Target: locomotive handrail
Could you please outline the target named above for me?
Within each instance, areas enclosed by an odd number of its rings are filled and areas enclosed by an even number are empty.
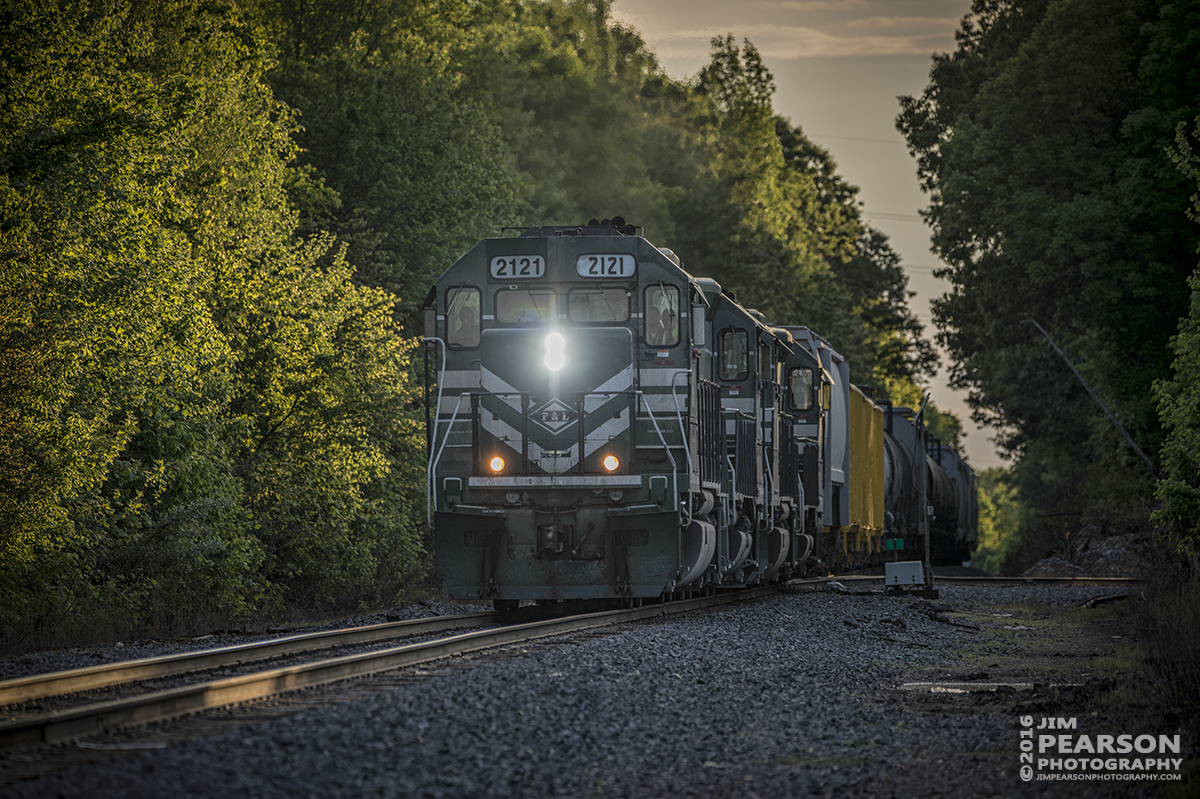
[[[639,389],[575,392],[576,404],[581,419],[587,415],[585,399],[589,397],[609,397],[622,396],[641,397],[643,401],[641,405],[651,420],[657,434],[674,470],[678,471],[678,465],[671,452],[672,446],[666,442],[665,437],[647,398],[647,393]],[[679,394],[674,391],[674,381],[680,374],[689,375],[692,370],[679,370],[672,377],[672,396],[677,415],[682,446],[690,463],[690,449],[686,428],[683,422],[681,410],[678,403]],[[455,410],[456,415],[463,396],[472,398],[495,397],[499,398],[528,396],[528,392],[511,391],[507,392],[483,391],[469,391],[459,395],[459,402]],[[435,470],[441,453],[441,449],[432,466]],[[443,449],[449,436],[449,428],[442,444]],[[528,436],[523,433],[523,438]]]
[[[639,389],[635,392],[644,402],[647,412],[652,422],[670,462],[672,467],[672,491],[678,503],[677,475],[678,468],[669,446],[667,444],[655,417],[646,398],[645,393]]]
[[[528,466],[529,460],[528,451],[529,437],[528,424],[530,392],[518,391],[507,391],[503,392],[489,391],[467,392],[471,402],[471,413],[472,427],[471,431],[472,465],[473,470],[477,473],[482,470],[479,459],[479,435],[482,403],[483,397],[497,397],[502,399],[510,397],[518,397],[521,402],[521,470],[523,474],[528,474]]]
[[[671,376],[670,387],[684,450],[685,458],[689,472],[689,484],[692,484],[692,462],[690,454],[689,435],[684,426],[681,408],[678,401],[679,395],[676,391],[675,381],[680,374],[691,376],[692,372],[689,368],[685,370],[676,370]],[[692,517],[692,497],[693,491],[689,490],[687,506],[689,524]]]
[[[432,523],[433,507],[436,501],[435,492],[436,469],[446,445],[464,395],[460,393],[450,420],[447,426],[445,435],[436,457],[430,464],[428,477],[429,483],[427,523]],[[438,421],[435,417],[435,429]]]
[[[578,393],[579,425],[579,472],[583,475],[586,458],[586,437],[585,422],[588,413],[586,401],[588,397],[607,397],[624,396],[629,398],[629,437],[628,454],[631,464],[636,453],[636,426],[635,391],[631,389],[623,389],[615,391],[590,391]]]
[[[765,498],[764,503],[764,507],[769,509],[774,507],[775,489],[774,477],[771,468],[771,462],[772,458],[767,457],[764,451],[763,463],[766,481],[764,488],[764,492]]]
[[[529,474],[528,466],[529,458],[528,451],[529,437],[528,424],[529,404],[527,400],[531,396],[530,392],[518,391],[475,391],[468,392],[472,405],[472,469],[477,475],[481,469],[479,459],[479,436],[482,401],[484,397],[494,397],[503,400],[513,397],[519,398],[521,402],[521,415],[522,419],[521,434],[521,474]]]
[[[701,487],[707,482],[720,484],[722,478],[723,465],[720,458],[720,447],[717,442],[724,442],[724,422],[720,405],[720,388],[717,383],[701,378],[696,378],[697,402],[696,417],[698,425],[699,441],[698,459],[700,468]]]
[[[757,457],[754,453],[757,448],[758,427],[755,416],[733,408],[722,408],[723,413],[728,414],[726,421],[732,420],[734,425],[733,443],[734,447],[734,454],[738,467],[734,472],[733,481],[734,490],[746,496],[757,495],[758,490],[759,474],[757,468]],[[751,464],[755,464],[750,469],[746,467]]]
[[[442,345],[442,365],[438,373],[438,389],[436,409],[434,419],[434,433],[430,439],[431,445],[436,439],[436,431],[440,418],[442,393],[444,384],[444,375],[448,358],[446,344],[439,336],[428,337],[423,337],[423,342],[431,342]],[[427,524],[432,525],[433,507],[435,503],[434,484],[437,460],[432,457],[432,447],[427,467]],[[443,449],[454,420],[452,416],[451,424],[447,429],[446,437],[443,441]],[[424,397],[427,403],[428,396],[427,391]],[[440,459],[440,449],[436,459]]]
[[[783,487],[780,493],[795,491],[799,483],[800,463],[800,438],[795,436],[794,427],[796,421],[794,416],[785,412],[781,411],[779,415],[781,435],[779,444],[780,448],[780,466],[781,470],[780,483]],[[786,430],[786,436],[782,433]]]

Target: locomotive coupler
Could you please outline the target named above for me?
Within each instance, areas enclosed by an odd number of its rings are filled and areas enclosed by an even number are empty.
[[[554,554],[561,554],[572,537],[572,526],[565,524],[555,517],[549,524],[537,526],[537,541],[538,557],[543,553]]]

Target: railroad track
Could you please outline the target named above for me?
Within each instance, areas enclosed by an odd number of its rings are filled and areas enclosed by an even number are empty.
[[[630,609],[592,613],[483,629],[414,643],[221,678],[53,712],[0,722],[0,751],[40,744],[63,742],[120,728],[165,720],[214,708],[264,699],[276,695],[476,651],[613,624],[678,613],[759,597],[778,591],[776,585],[739,592]],[[272,647],[292,647],[292,653],[348,643],[335,637],[340,632],[361,639],[367,629],[376,641],[388,631],[360,628],[330,633],[320,642],[287,639],[30,677],[0,683],[0,705],[112,686],[243,662],[250,654],[261,660]],[[453,628],[495,621],[493,613],[420,620]],[[391,627],[390,636],[432,631],[411,626],[403,634],[395,629],[404,622],[375,627]]]
[[[621,610],[591,613],[480,629],[429,640],[231,676],[0,722],[0,752],[33,745],[58,743],[122,728],[170,719],[218,707],[249,702],[317,686],[491,648],[620,623],[673,614],[760,597],[777,592],[780,586],[766,586],[749,590]],[[211,650],[106,665],[0,682],[0,707],[222,667],[341,646],[357,645],[394,638],[493,624],[498,620],[493,612],[399,622],[297,636]],[[938,583],[965,585],[1092,584],[1103,586],[1137,582],[1126,578],[937,578]],[[858,584],[883,583],[883,577],[853,575],[790,581],[791,588],[818,588],[831,581]]]
[[[0,682],[0,707],[142,681],[152,680],[337,647],[353,646],[400,637],[426,634],[495,623],[495,613],[487,613],[444,616],[296,635],[250,643],[144,659],[116,662],[91,667],[26,677]]]
[[[986,586],[1059,585],[1085,585],[1112,586],[1140,584],[1142,581],[1136,578],[1118,577],[963,577],[940,576],[935,575],[933,583],[947,585]],[[876,583],[883,584],[885,577],[881,575],[845,575],[824,578],[814,581],[795,581],[800,583],[809,582]]]

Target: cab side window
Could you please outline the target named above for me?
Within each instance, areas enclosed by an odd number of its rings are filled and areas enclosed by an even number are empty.
[[[806,411],[811,410],[814,404],[813,383],[814,376],[812,368],[795,368],[790,371],[788,384],[790,408],[794,411]]]
[[[480,342],[481,314],[480,298],[481,294],[478,288],[457,287],[449,289],[446,294],[446,341],[449,346],[463,348],[477,347]]]
[[[728,381],[744,380],[748,375],[748,335],[745,330],[727,329],[720,333],[718,353],[718,375],[720,379]]]
[[[678,344],[680,339],[679,290],[677,286],[658,284],[647,288],[644,294],[645,304],[644,308],[645,338],[647,344],[654,346],[673,346]]]

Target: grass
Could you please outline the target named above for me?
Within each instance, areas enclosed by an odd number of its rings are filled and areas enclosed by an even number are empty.
[[[989,614],[954,614],[981,626],[981,638],[964,649],[965,660],[990,671],[1022,673],[1033,681],[1070,683],[1078,686],[1030,710],[1048,714],[1059,711],[1102,715],[1124,731],[1134,734],[1179,731],[1187,748],[1194,748],[1200,740],[1200,564],[1194,559],[1152,571],[1157,577],[1146,585],[1144,596],[1091,608],[1053,609],[1023,604],[991,609]],[[1200,796],[1200,761],[1184,759],[1182,782],[1159,784],[1157,794],[1165,799]],[[1002,629],[1006,625],[1031,627],[1028,631]],[[997,618],[990,613],[1012,613],[1010,618]],[[1014,711],[1024,712],[1019,699]]]
[[[1141,603],[1135,620],[1146,661],[1160,677],[1171,700],[1196,718],[1196,711],[1200,711],[1200,557],[1194,554],[1184,562],[1162,563],[1156,573],[1161,576],[1149,585],[1145,600]]]
[[[41,597],[36,607],[8,627],[0,623],[0,656],[18,656],[26,653],[112,645],[119,642],[153,640],[170,641],[226,630],[254,632],[322,624],[411,604],[421,600],[441,600],[441,593],[432,576],[432,560],[425,559],[409,573],[371,587],[373,591],[350,597],[340,606],[297,606],[271,600],[252,613],[239,619],[201,602],[182,602],[175,596],[166,596],[152,586],[146,596],[137,596],[127,590],[81,583],[63,587],[59,592]],[[391,601],[364,602],[358,597],[391,596]]]

